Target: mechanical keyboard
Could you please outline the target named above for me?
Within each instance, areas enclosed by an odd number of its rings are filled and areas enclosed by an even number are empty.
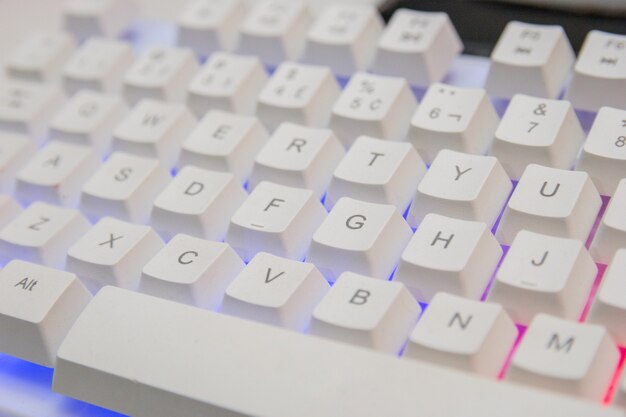
[[[372,1],[308,5],[294,0],[194,0],[176,7],[178,15],[165,22],[145,18],[145,10],[128,0],[69,0],[62,5],[63,29],[31,28],[3,55],[0,98],[0,417],[227,416],[292,417],[351,416],[514,417],[625,417],[626,383],[622,370],[626,353],[626,162],[626,34],[591,30],[577,53],[561,26],[510,21],[488,57],[463,54],[463,41],[447,13],[399,8],[386,23]]]

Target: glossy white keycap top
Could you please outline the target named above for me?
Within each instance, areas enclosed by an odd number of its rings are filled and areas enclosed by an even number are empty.
[[[240,184],[233,175],[229,173],[205,170],[192,166],[187,166],[178,172],[176,176],[154,200],[150,222],[155,229],[164,236],[171,237],[179,233],[184,233],[194,236],[217,241],[223,240],[232,215],[246,199],[246,193]]]
[[[130,27],[134,20],[137,12],[136,5],[133,0],[66,0],[63,9],[63,21],[65,29],[73,34],[77,39],[82,40],[96,36],[100,36],[112,38],[120,36]]]
[[[507,374],[507,379],[540,388],[559,392],[598,402],[602,401],[619,360],[619,351],[603,326],[578,323],[542,314],[536,317],[527,329],[521,342],[515,353]]]
[[[590,176],[601,195],[612,196],[622,178],[626,178],[626,108],[620,109],[609,107],[601,107],[597,114],[585,141],[576,169],[587,172]]]
[[[623,296],[626,285],[626,249],[620,248],[616,252],[604,274],[602,279],[602,283],[597,293],[587,318],[588,322],[602,325],[606,327],[613,339],[617,344],[622,346],[626,344],[626,330],[623,325],[626,315],[626,303]]]
[[[334,282],[341,273],[348,271],[387,280],[393,271],[402,251],[411,237],[411,229],[395,206],[365,202],[343,196],[334,206],[324,221],[314,234],[306,260],[315,264],[329,282]]]
[[[309,246],[312,235],[326,217],[326,211],[312,191],[280,185],[269,182],[260,182],[240,207],[234,213],[227,233],[226,240],[237,252],[245,262],[249,262],[258,252],[265,251],[290,259],[302,260]]]
[[[402,140],[405,136],[409,125],[409,121],[417,106],[417,101],[405,79],[399,78],[374,75],[362,72],[357,72],[351,78],[333,107],[330,123],[330,127],[340,139],[346,148],[352,144],[358,136],[365,135],[390,140]]]
[[[219,242],[213,242],[182,234],[177,234],[169,242],[146,263],[142,270],[139,291],[148,294],[187,304],[214,310],[220,306],[226,288],[245,266],[243,262],[229,245]]]
[[[575,108],[592,112],[597,112],[602,106],[609,106],[617,108],[626,109],[626,98],[623,92],[626,88],[626,35],[616,34],[593,30],[588,33],[579,53],[575,66],[573,77],[566,94],[565,98],[571,101]]]
[[[442,150],[432,162],[431,166],[418,186],[408,215],[407,220],[412,227],[417,227],[425,216],[429,213],[436,213],[461,219],[480,221],[486,223],[490,228],[494,225],[512,190],[512,184],[502,166],[495,157],[474,155],[447,150]]]
[[[5,132],[27,134],[35,144],[40,144],[44,141],[48,128],[48,124],[58,109],[62,106],[64,99],[63,95],[57,86],[30,82],[5,80],[0,85],[0,128]]]
[[[557,98],[568,77],[575,58],[575,54],[564,30],[561,26],[540,25],[511,21],[506,26],[491,55],[491,65],[485,86],[489,94],[499,97],[509,98],[518,93],[522,93],[538,97]]]
[[[437,83],[430,86],[416,112],[412,117],[408,140],[423,157],[427,163],[431,163],[440,150],[447,149],[476,154],[484,154],[491,142],[499,121],[498,116],[484,89],[454,87]]]
[[[325,201],[326,207],[331,208],[342,197],[349,197],[361,200],[384,204],[395,205],[400,213],[404,213],[411,201],[416,189],[426,172],[426,166],[411,144],[404,142],[392,142],[364,136],[360,136],[352,145],[341,162],[334,171]]]
[[[62,71],[63,83],[66,92],[71,95],[83,89],[87,89],[109,93],[117,94],[121,92],[123,75],[131,64],[133,59],[132,47],[127,43],[119,40],[99,38],[90,38],[83,43],[67,61]]]
[[[601,206],[601,199],[588,174],[584,172],[576,172],[546,167],[534,164],[528,164],[509,200],[498,228],[496,236],[502,244],[510,244],[519,230],[525,229],[536,232],[577,239],[584,242],[588,237]]]
[[[615,192],[609,201],[608,205],[597,230],[590,248],[591,253],[596,262],[604,264],[609,264],[617,250],[621,248],[626,248],[626,220],[623,215],[626,205],[626,179],[622,179],[619,183]]]
[[[212,110],[221,110],[244,115],[255,115],[258,95],[268,80],[267,74],[260,60],[255,56],[236,55],[224,52],[214,52],[188,84],[187,105],[199,119]]]
[[[310,329],[311,334],[330,338],[353,344],[372,348],[376,350],[393,354],[397,354],[404,344],[410,331],[421,312],[421,308],[402,284],[380,280],[351,272],[344,272],[339,277],[330,290],[313,312],[313,318]]]
[[[195,126],[195,119],[189,110],[184,105],[148,99],[144,99],[134,106],[113,132],[113,150],[158,159],[167,167],[173,167],[178,159],[181,144]]]
[[[54,204],[69,207],[77,207],[80,199],[81,189],[86,180],[99,168],[99,160],[90,148],[84,146],[68,144],[51,140],[47,145],[36,152],[29,161],[16,175],[15,195],[22,203],[27,204],[37,201],[44,201]]]
[[[242,183],[246,182],[251,171],[257,154],[267,141],[269,136],[267,131],[256,117],[238,115],[217,110],[207,113],[183,142],[178,166],[194,165],[201,168],[232,173]]]
[[[263,252],[259,252],[227,288],[221,312],[257,321],[298,331],[302,331],[308,326],[314,309],[329,289],[329,284],[313,264],[301,262],[279,257]]]
[[[8,194],[13,192],[15,180],[15,176],[21,167],[25,165],[35,151],[35,147],[33,142],[27,135],[4,132],[0,132],[0,192]]]
[[[340,402],[344,417],[412,417],[437,413],[442,417],[483,417],[488,416],[527,417],[553,417],[557,415],[572,417],[623,417],[623,411],[590,402],[517,385],[492,381],[441,367],[403,360],[370,350],[208,311],[118,288],[106,287],[97,294],[74,325],[59,350],[53,383],[53,391],[126,414],[156,417],[191,417],[200,415],[263,415],[277,417],[314,417],[334,415]],[[294,389],[294,383],[307,374],[307,384],[301,384],[301,389]],[[475,401],[489,392],[491,401]],[[189,384],[189,375],[194,375],[195,384]],[[139,337],[138,329],[150,338]],[[454,398],[442,407],[442,401]]]
[[[425,12],[406,9],[398,9],[394,13],[378,42],[376,57],[372,66],[372,72],[385,75],[404,77],[413,85],[425,87],[442,80],[448,71],[453,61],[463,49],[463,44],[450,19],[446,13],[436,12]]]
[[[441,292],[437,294],[429,304],[412,333],[404,353],[405,357],[456,368],[494,378],[498,377],[518,334],[515,324],[500,305],[467,299]]]
[[[141,157],[117,152],[112,154],[109,158],[83,186],[81,200],[81,211],[92,219],[97,219],[107,216],[111,216],[136,223],[145,223],[149,219],[153,200],[169,182],[170,176],[164,165],[155,159]]]
[[[314,127],[327,127],[330,117],[332,104],[336,101],[340,93],[340,88],[333,74],[328,67],[308,65],[291,62],[284,62],[278,66],[269,81],[261,91],[258,97],[257,114],[266,127],[271,131],[275,129],[283,122],[291,122]]]
[[[0,230],[0,256],[5,259],[20,259],[57,268],[64,268],[67,249],[81,236],[88,230],[89,224],[82,214],[75,210],[55,206],[40,202],[32,204]]]
[[[393,279],[404,284],[418,301],[430,302],[435,294],[442,291],[472,299],[480,299],[486,289],[502,255],[502,249],[485,223],[457,219],[430,213],[423,220],[402,253],[401,258]]]
[[[517,235],[497,272],[495,281],[489,295],[489,300],[500,303],[517,323],[528,324],[537,313],[545,313],[575,321],[580,318],[597,274],[597,267],[580,240],[560,238],[522,230]]]
[[[344,157],[345,151],[342,145],[330,129],[312,128],[285,122],[276,129],[269,140],[256,156],[254,166],[250,178],[249,186],[252,190],[260,181],[269,181],[289,186],[311,189],[319,199],[324,195],[332,176],[333,171]]]
[[[155,46],[143,52],[126,72],[123,79],[123,93],[126,100],[132,105],[144,98],[148,98],[179,103],[185,103],[187,86],[193,76],[197,73],[199,66],[195,56],[191,50],[186,48],[171,48]]]
[[[571,104],[567,101],[546,99],[517,94],[511,100],[497,129],[490,153],[498,158],[510,177],[515,180],[519,179],[527,165],[531,163],[562,169],[571,169],[585,138],[585,134]]]
[[[256,55],[265,63],[271,65],[277,65],[282,61],[299,59],[304,46],[306,34],[311,24],[311,16],[306,3],[286,0],[264,0],[255,3],[253,8],[246,17],[240,28],[240,39],[238,52],[245,55]]]
[[[85,284],[94,292],[106,285],[113,285],[124,288],[137,289],[142,268],[164,244],[158,235],[151,227],[129,223],[109,217],[105,217],[100,220],[85,234],[70,247],[68,251],[67,270],[77,274]]]
[[[88,146],[99,156],[104,156],[109,152],[111,143],[111,134],[127,113],[128,109],[124,101],[117,96],[104,94],[98,92],[82,90],[75,94],[56,115],[50,122],[50,139],[62,141],[74,144]]]
[[[8,75],[13,78],[31,81],[36,81],[49,82],[58,81],[59,76],[66,61],[74,51],[75,45],[75,41],[69,34],[62,32],[37,32],[33,33],[16,46],[12,53],[6,59],[6,70]]]
[[[74,274],[14,259],[0,271],[0,352],[48,367],[53,367],[56,361],[56,353],[63,339],[79,315],[91,299],[91,295]]]
[[[376,50],[376,43],[383,31],[384,23],[376,8],[370,5],[360,4],[334,4],[330,3],[317,18],[307,35],[307,41],[303,61],[311,64],[328,66],[334,73],[346,76],[358,71],[363,71],[367,69],[372,61]]]
[[[223,50],[232,51],[237,46],[239,35],[239,27],[247,10],[241,0],[192,0],[184,7],[177,20],[178,40],[179,45],[193,49],[195,53],[201,56],[207,56],[215,51]]]

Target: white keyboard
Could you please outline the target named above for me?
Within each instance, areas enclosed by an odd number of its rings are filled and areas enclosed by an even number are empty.
[[[290,0],[195,0],[176,8],[179,15],[161,23],[145,19],[145,11],[126,0],[69,0],[62,7],[64,30],[31,27],[3,56],[0,99],[0,417],[134,416],[392,417],[617,417],[626,415],[626,378],[621,378],[626,349],[626,101],[626,35],[592,31],[577,55],[561,27],[509,22],[489,59],[461,54],[464,46],[447,14],[399,9],[386,24],[371,2],[330,3],[324,8]]]

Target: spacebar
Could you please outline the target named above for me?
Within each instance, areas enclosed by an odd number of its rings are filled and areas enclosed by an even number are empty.
[[[622,412],[572,398],[560,396],[506,383],[501,383],[348,345],[267,326],[112,287],[104,287],[86,308],[59,349],[52,389],[60,393],[136,417],[258,416],[263,417],[379,417],[383,416],[476,417],[592,417],[623,416]]]

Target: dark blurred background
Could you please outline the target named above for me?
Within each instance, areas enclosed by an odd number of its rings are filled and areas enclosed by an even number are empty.
[[[448,13],[459,33],[465,45],[465,53],[488,56],[507,23],[512,20],[541,24],[557,24],[564,27],[575,50],[578,51],[587,33],[594,29],[613,33],[626,35],[626,0],[594,0],[586,1],[588,6],[580,6],[580,0],[571,3],[578,7],[570,7],[563,2],[545,1],[548,7],[498,1],[454,0],[399,0],[387,2],[382,8],[383,15],[387,21],[397,8],[406,8],[427,11],[444,11]]]

